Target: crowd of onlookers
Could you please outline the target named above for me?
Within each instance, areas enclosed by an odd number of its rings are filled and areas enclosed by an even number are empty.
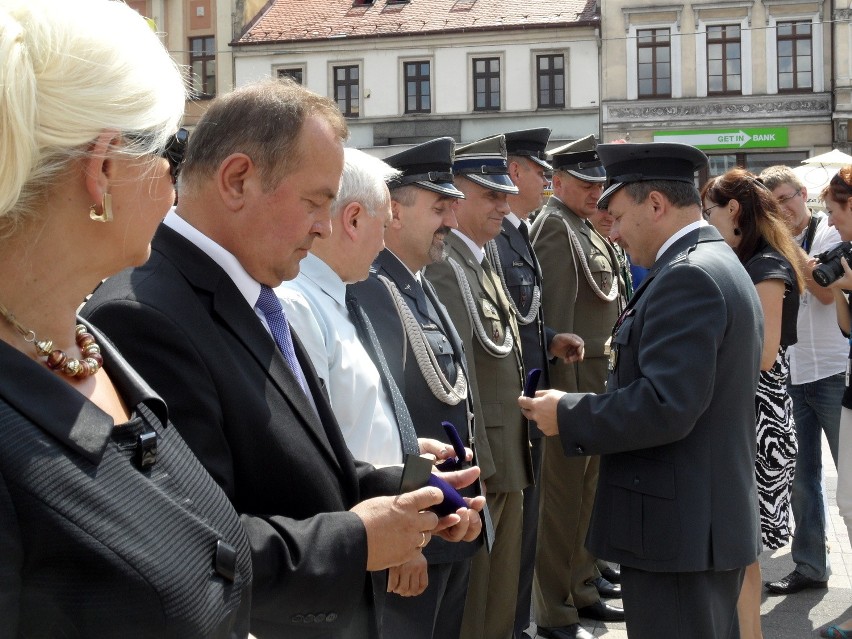
[[[463,145],[443,136],[380,159],[344,146],[349,130],[335,103],[288,80],[261,80],[214,100],[190,134],[179,126],[188,90],[180,72],[146,21],[120,1],[0,0],[0,362],[0,637],[279,637],[503,639],[542,638],[590,639],[582,620],[625,621],[631,639],[670,636],[759,639],[761,591],[784,595],[826,586],[829,574],[820,446],[824,434],[838,469],[837,506],[852,531],[852,396],[849,389],[852,272],[844,242],[852,240],[852,166],[841,169],[821,194],[827,213],[808,209],[806,188],[789,168],[733,169],[696,189],[695,174],[708,166],[703,152],[681,144],[597,144],[593,134],[552,149],[547,127],[503,132]],[[757,556],[791,542],[795,571],[763,585]],[[821,629],[826,638],[852,637],[852,619]]]

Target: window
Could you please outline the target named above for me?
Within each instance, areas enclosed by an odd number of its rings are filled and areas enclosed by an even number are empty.
[[[473,63],[474,111],[495,110],[500,110],[500,58],[474,58]]]
[[[429,61],[404,62],[404,82],[406,91],[405,100],[405,113],[431,113],[430,65]]]
[[[707,26],[707,48],[708,94],[720,94],[741,93],[742,83],[741,56],[741,33],[739,25]]]
[[[216,56],[215,39],[212,35],[207,37],[190,38],[190,64],[192,77],[193,89],[197,97],[204,98],[213,98],[216,93],[216,64],[215,60]]]
[[[638,97],[671,97],[671,54],[670,31],[666,28],[658,28],[654,29],[643,29],[637,30],[638,80]]]
[[[290,67],[286,68],[280,68],[276,69],[276,74],[277,78],[290,78],[300,85],[304,85],[304,69],[301,67]]]
[[[813,87],[812,50],[812,23],[805,21],[799,22],[778,22],[777,27],[778,76],[778,88],[780,92],[810,91]]]
[[[552,55],[540,55],[536,57],[537,75],[538,108],[564,108],[564,57],[561,53]]]
[[[359,85],[359,69],[358,65],[348,65],[333,68],[334,96],[341,113],[346,117],[359,117],[360,94]]]

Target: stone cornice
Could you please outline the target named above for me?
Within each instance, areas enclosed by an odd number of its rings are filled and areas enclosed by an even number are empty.
[[[604,101],[603,106],[603,124],[646,124],[650,126],[694,125],[696,121],[713,126],[726,125],[732,120],[739,122],[752,120],[756,123],[776,118],[793,121],[805,119],[810,120],[831,117],[831,101],[829,92],[816,94],[772,95],[678,99],[614,101]]]

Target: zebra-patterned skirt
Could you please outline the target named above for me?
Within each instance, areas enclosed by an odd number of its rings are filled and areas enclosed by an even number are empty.
[[[772,368],[768,371],[761,371],[756,398],[757,438],[756,474],[759,500],[762,540],[764,549],[776,549],[786,544],[790,536],[790,499],[797,449],[797,443],[792,408],[792,401],[787,392],[787,383],[789,368],[786,358],[786,347],[781,347]]]

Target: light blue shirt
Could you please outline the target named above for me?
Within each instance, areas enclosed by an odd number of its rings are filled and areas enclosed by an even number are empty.
[[[392,403],[382,382],[379,372],[359,339],[355,326],[351,322],[345,302],[346,286],[339,276],[322,260],[310,253],[300,264],[300,273],[294,280],[285,282],[276,289],[289,321],[305,348],[319,376],[326,384],[332,407],[348,446],[354,457],[377,466],[401,464],[403,460],[399,432]]]

